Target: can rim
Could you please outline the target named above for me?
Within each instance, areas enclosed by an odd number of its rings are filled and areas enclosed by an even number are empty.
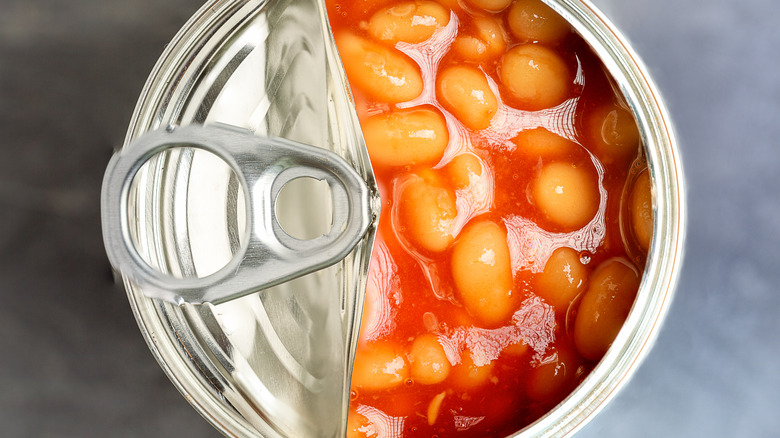
[[[654,343],[671,304],[681,269],[687,219],[685,197],[685,187],[677,140],[666,108],[655,85],[647,72],[647,68],[614,25],[588,0],[543,0],[570,23],[596,53],[616,82],[637,120],[644,145],[653,184],[655,215],[654,236],[665,236],[665,239],[653,239],[637,297],[631,311],[613,345],[594,369],[566,399],[538,420],[513,436],[518,437],[532,436],[549,437],[574,434],[607,405],[634,374]]]
[[[513,435],[517,437],[535,436],[546,437],[570,435],[579,430],[605,406],[629,380],[654,342],[670,306],[681,269],[686,221],[684,180],[677,141],[665,106],[644,65],[623,36],[608,19],[587,0],[543,0],[570,23],[596,53],[616,82],[638,122],[653,182],[655,213],[654,236],[668,236],[663,240],[653,239],[641,285],[634,305],[613,346],[585,380],[562,402],[534,423]],[[237,410],[227,410],[222,394],[230,386],[197,342],[191,323],[194,316],[176,306],[147,298],[125,277],[124,284],[134,316],[153,355],[173,384],[193,407],[221,433],[227,436],[277,435],[271,426],[248,422]],[[195,44],[244,8],[257,9],[265,4],[265,0],[211,0],[202,6],[173,37],[156,63],[141,93],[131,119],[124,145],[145,131],[161,125],[169,114],[155,112],[173,81],[182,80],[181,70],[200,48]]]

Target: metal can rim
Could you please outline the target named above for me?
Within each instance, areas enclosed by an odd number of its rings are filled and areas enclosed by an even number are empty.
[[[672,301],[682,264],[686,220],[684,178],[677,141],[667,110],[643,63],[613,24],[587,0],[543,0],[567,20],[594,50],[616,82],[635,116],[639,125],[652,177],[655,197],[655,215],[654,236],[665,236],[664,239],[654,239],[636,302],[613,346],[586,379],[561,403],[533,424],[516,433],[513,437],[554,437],[574,434],[597,414],[629,380],[653,344]],[[194,408],[225,436],[277,435],[270,427],[248,422],[238,412],[226,409],[221,395],[229,385],[195,340],[187,313],[177,306],[146,298],[134,285],[125,279],[125,286],[132,310],[142,333],[154,356],[172,382]],[[154,111],[170,91],[170,83],[183,80],[182,69],[200,48],[198,44],[217,27],[248,9],[261,8],[265,1],[227,0],[212,0],[201,7],[179,31],[160,57],[144,87],[132,117],[125,140],[125,145],[143,132],[161,125],[167,116]]]

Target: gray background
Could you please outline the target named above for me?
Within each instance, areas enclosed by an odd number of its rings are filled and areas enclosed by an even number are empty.
[[[153,63],[176,31],[199,6],[199,0],[71,0],[3,0],[0,4],[0,320],[0,437],[215,437],[219,435],[178,394],[153,359],[139,333],[123,292],[114,286],[101,241],[98,198],[102,172],[114,147],[120,146],[134,104]],[[653,74],[676,122],[687,176],[690,220],[685,264],[676,298],[656,345],[635,376],[603,413],[582,431],[581,437],[767,437],[780,435],[780,312],[779,271],[780,157],[777,140],[780,135],[779,2],[772,0],[599,0],[600,4],[625,32]]]

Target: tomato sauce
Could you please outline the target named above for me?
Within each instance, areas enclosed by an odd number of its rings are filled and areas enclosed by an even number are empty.
[[[633,184],[646,167],[636,123],[598,58],[562,18],[538,0],[411,0],[327,0],[329,18],[351,87],[384,204],[370,270],[359,345],[354,365],[348,437],[476,437],[509,435],[527,426],[555,406],[584,379],[610,345],[627,314],[637,290],[653,223],[649,182]]]

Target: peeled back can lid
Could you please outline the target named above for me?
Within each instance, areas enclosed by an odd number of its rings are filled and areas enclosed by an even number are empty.
[[[124,150],[111,161],[104,184],[103,212],[106,243],[112,263],[121,271],[134,313],[156,359],[186,398],[224,434],[244,436],[338,436],[344,433],[351,369],[370,254],[379,210],[378,193],[354,110],[320,3],[309,0],[261,2],[217,1],[206,5],[179,33],[159,61],[142,94],[131,123]],[[317,190],[292,183],[308,179],[328,182]]]

